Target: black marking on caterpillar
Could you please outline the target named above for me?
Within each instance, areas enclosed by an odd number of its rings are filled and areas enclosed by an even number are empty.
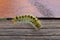
[[[17,21],[20,22],[26,22],[32,24],[35,29],[38,30],[39,30],[41,26],[41,22],[36,18],[30,15],[25,15],[23,16],[15,16],[17,17],[13,18],[13,22],[16,23]]]

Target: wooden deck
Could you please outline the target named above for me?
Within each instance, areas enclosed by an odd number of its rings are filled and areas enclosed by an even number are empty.
[[[29,25],[25,24],[22,25],[18,23],[16,24],[14,24],[10,21],[0,21],[0,40],[60,40],[60,20],[41,20],[42,26],[40,30],[36,32],[32,26],[28,24]]]

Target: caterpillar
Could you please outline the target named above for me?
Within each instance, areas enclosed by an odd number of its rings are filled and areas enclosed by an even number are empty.
[[[23,16],[17,16],[14,18],[13,18],[12,22],[13,20],[14,24],[17,22],[22,22],[20,23],[24,22],[22,23],[28,23],[32,24],[35,29],[35,30],[39,30],[41,26],[41,22],[35,17],[30,15],[25,15]]]

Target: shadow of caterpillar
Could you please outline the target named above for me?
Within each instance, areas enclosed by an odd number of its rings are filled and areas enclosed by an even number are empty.
[[[32,24],[36,31],[40,29],[41,25],[41,22],[36,18],[30,15],[25,15],[23,16],[17,16],[14,18],[13,19],[14,24],[17,22],[24,23],[28,23]]]

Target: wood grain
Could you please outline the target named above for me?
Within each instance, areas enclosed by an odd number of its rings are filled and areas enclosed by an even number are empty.
[[[0,40],[60,40],[60,20],[40,20],[42,24],[41,29],[39,31],[35,31],[33,27],[31,26],[33,25],[28,25],[30,24],[26,25],[28,24],[18,24],[20,23],[14,24],[10,21],[0,21]]]
[[[0,40],[59,40],[60,38],[60,36],[0,36]]]
[[[19,23],[13,24],[13,22],[11,21],[0,21],[0,29],[4,28],[7,29],[32,29],[33,28],[32,25],[28,24],[29,25],[25,24],[21,24]],[[59,29],[60,27],[60,20],[40,20],[42,25],[41,28],[42,29]]]
[[[40,30],[36,32],[35,30],[31,29],[0,29],[0,36],[60,36],[60,29],[40,29]]]
[[[60,36],[0,36],[0,40],[59,40],[60,38]]]

